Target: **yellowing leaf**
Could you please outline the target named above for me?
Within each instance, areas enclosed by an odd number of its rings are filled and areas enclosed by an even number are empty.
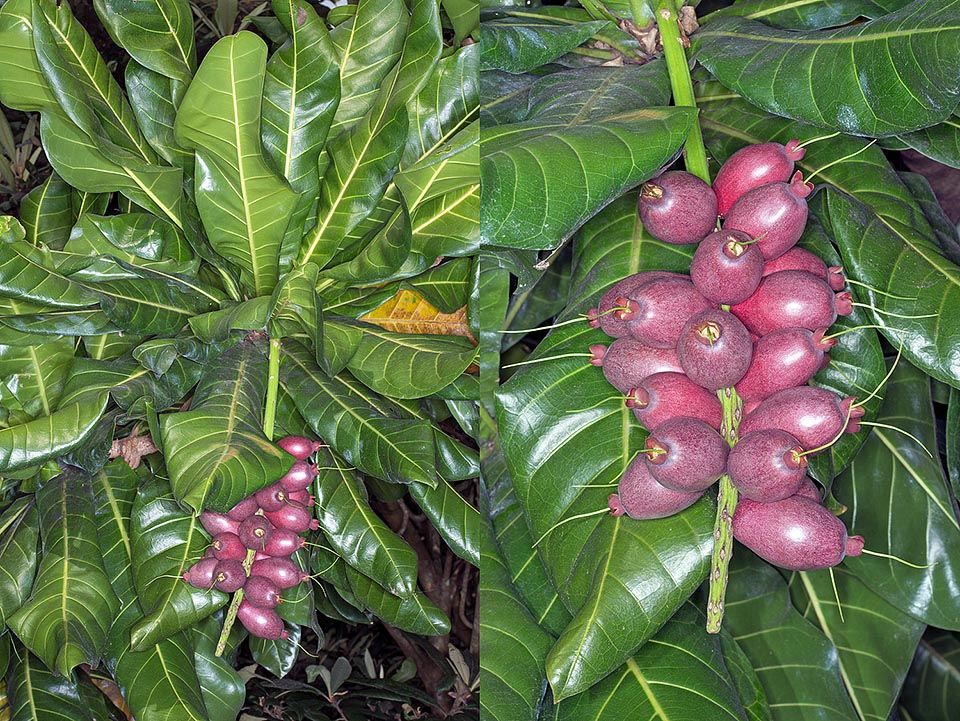
[[[476,343],[469,329],[465,306],[452,313],[444,313],[438,310],[420,295],[414,291],[402,288],[396,295],[374,310],[364,315],[360,319],[390,331],[403,333],[464,336]]]

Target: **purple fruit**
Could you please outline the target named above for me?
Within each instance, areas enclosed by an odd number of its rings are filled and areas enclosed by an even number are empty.
[[[638,207],[641,220],[646,231],[655,238],[669,244],[690,244],[698,242],[715,228],[717,217],[717,199],[712,188],[700,178],[684,171],[668,171],[643,184],[639,196]]]
[[[781,568],[800,571],[816,570],[836,566],[846,556],[857,556],[862,552],[864,539],[860,536],[849,536],[843,522],[823,506],[805,497],[795,495],[772,503],[765,503],[744,499],[738,503],[733,520],[734,537],[763,559]]]
[[[750,331],[761,336],[781,328],[805,328],[812,331],[832,325],[839,314],[849,314],[852,310],[848,293],[834,293],[825,280],[805,271],[787,270],[772,274],[762,279],[755,293],[745,301],[730,307],[730,312],[737,316]]]
[[[693,257],[690,272],[691,280],[703,296],[714,303],[733,304],[746,300],[757,288],[763,273],[764,261],[762,254],[748,235],[736,230],[723,230],[712,233],[701,241]]]
[[[280,590],[291,588],[310,577],[302,571],[299,566],[289,558],[277,557],[272,557],[253,561],[250,575],[265,576],[275,583]]]
[[[196,562],[188,571],[183,574],[184,581],[195,587],[206,590],[212,589],[213,583],[214,570],[219,562],[219,560],[213,557],[206,557]]]
[[[601,344],[590,345],[590,350],[593,355],[590,362],[594,365],[601,366],[606,379],[621,392],[625,393],[637,385],[648,376],[660,372],[683,372],[674,348],[653,348],[632,338],[618,338],[608,347]]]
[[[255,495],[245,498],[228,511],[226,515],[232,519],[241,522],[258,510],[258,504]]]
[[[646,440],[645,446],[652,451],[644,454],[649,472],[666,489],[689,493],[702,492],[720,478],[725,471],[729,446],[714,428],[696,418],[680,417],[668,420],[654,428]]]
[[[237,609],[237,617],[248,631],[254,636],[270,640],[287,639],[290,633],[285,630],[283,622],[274,610],[267,608],[261,608],[243,599]]]
[[[238,521],[233,519],[226,515],[207,510],[204,510],[199,516],[200,523],[207,532],[212,536],[225,532],[235,533],[239,525]]]
[[[281,509],[288,503],[287,490],[279,481],[258,491],[255,495],[259,507],[265,511],[276,511]]]
[[[821,494],[817,485],[807,476],[802,481],[795,495],[807,498],[819,504],[821,503]]]
[[[608,335],[614,338],[624,337],[630,335],[625,322],[619,319],[613,309],[621,307],[616,302],[623,297],[629,297],[631,293],[645,283],[656,278],[665,277],[686,277],[682,274],[663,271],[646,271],[631,275],[615,283],[602,297],[597,308],[590,309],[587,313],[588,322],[591,327],[600,328]]]
[[[288,502],[298,506],[307,508],[315,506],[316,498],[307,490],[289,492],[287,495]]]
[[[736,385],[736,389],[741,398],[748,401],[762,400],[782,390],[807,383],[823,366],[827,351],[837,343],[836,338],[824,339],[825,327],[813,332],[804,328],[783,328],[763,336],[754,344],[752,361],[745,375]]]
[[[299,533],[309,530],[315,530],[319,527],[318,523],[305,508],[288,504],[282,508],[276,511],[266,511],[264,514],[275,527],[284,528]]]
[[[692,505],[702,496],[702,492],[686,493],[668,489],[657,482],[647,469],[644,456],[637,456],[630,464],[619,481],[618,494],[613,494],[607,499],[613,516],[627,515],[635,519],[654,519],[670,516]]]
[[[762,502],[773,502],[797,494],[806,476],[807,459],[802,454],[804,450],[797,438],[785,431],[774,429],[765,429],[742,435],[730,452],[727,463],[727,471],[733,484],[743,497]]]
[[[244,586],[244,599],[250,603],[261,608],[275,608],[282,600],[279,587],[270,579],[263,576],[251,575],[247,580]]]
[[[240,561],[231,559],[219,560],[214,570],[213,575],[214,584],[217,589],[229,593],[234,592],[242,588],[246,580],[247,575],[242,563]]]
[[[277,481],[288,491],[296,491],[306,489],[317,475],[316,467],[309,464],[303,461],[296,461],[288,472]]]
[[[735,316],[723,310],[707,310],[696,314],[690,318],[682,328],[677,347],[677,356],[686,375],[695,383],[711,391],[734,386],[745,374],[751,362],[753,347],[749,332]]]
[[[306,544],[306,540],[293,531],[283,528],[275,528],[270,540],[262,550],[269,556],[283,557],[291,555]]]
[[[753,189],[769,183],[782,182],[789,180],[794,171],[794,163],[804,157],[805,149],[798,147],[799,140],[790,140],[785,146],[775,142],[770,142],[746,146],[732,154],[719,170],[713,183],[713,187],[718,201],[718,214],[724,216],[741,196]]]
[[[804,270],[825,279],[834,291],[841,291],[846,283],[842,267],[838,266],[827,267],[823,260],[811,252],[799,247],[795,246],[779,257],[768,261],[764,264],[763,277],[782,270]]]
[[[237,534],[229,532],[223,532],[214,536],[211,546],[215,558],[221,560],[229,559],[242,561],[246,558],[247,549]]]
[[[830,390],[809,386],[800,386],[781,391],[764,400],[743,419],[739,428],[741,436],[763,429],[780,429],[796,437],[804,449],[808,451],[830,444],[843,431],[854,433],[859,430],[859,420],[863,414],[863,407],[852,407],[853,397],[841,398]]]
[[[635,290],[630,296],[619,299],[618,303],[627,309],[613,313],[626,322],[631,337],[652,347],[661,348],[675,348],[682,326],[695,313],[712,308],[713,304],[702,295],[687,277],[674,278],[669,277],[651,280]]]
[[[274,526],[268,519],[260,515],[254,515],[249,517],[241,523],[238,529],[238,533],[239,539],[247,549],[260,550],[264,550],[266,545],[270,541],[274,531]]]
[[[651,375],[628,393],[625,402],[628,407],[632,408],[635,416],[646,428],[651,429],[674,417],[692,417],[703,421],[715,429],[719,429],[722,417],[722,408],[716,396],[698,385],[681,373],[665,372]]]
[[[802,180],[801,174],[797,172],[789,182],[770,183],[753,189],[741,196],[729,211],[723,226],[724,230],[739,229],[754,238],[765,259],[769,260],[777,257],[793,247],[802,235],[806,223],[808,211],[806,198],[813,189],[813,185]]]
[[[323,445],[321,441],[312,441],[304,437],[292,435],[283,438],[277,441],[277,445],[300,461],[304,461],[313,453]]]

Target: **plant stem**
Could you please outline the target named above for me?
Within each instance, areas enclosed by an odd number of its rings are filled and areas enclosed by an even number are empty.
[[[273,436],[279,383],[279,363],[281,338],[271,338],[269,342],[268,369],[268,380],[263,421],[263,431],[267,438],[272,440]]]
[[[714,531],[715,540],[709,576],[709,587],[706,628],[709,633],[719,633],[724,613],[724,598],[728,580],[729,564],[733,551],[733,540],[732,519],[738,500],[738,491],[732,484],[728,475],[724,474],[720,480],[717,514]],[[724,388],[717,392],[723,408],[723,418],[721,426],[721,434],[732,448],[738,440],[738,429],[742,414],[742,401],[733,388]]]
[[[680,32],[679,17],[676,0],[660,0],[656,12],[656,17],[668,70],[675,106],[697,108],[688,62]],[[698,119],[692,125],[685,144],[685,165],[689,172],[710,183],[709,168]]]
[[[235,592],[235,593],[227,612],[218,642],[215,651],[216,657],[221,657],[224,653],[229,636],[236,619],[239,606],[243,598],[243,590],[242,588]],[[248,577],[257,552],[250,548],[243,563],[244,569]]]

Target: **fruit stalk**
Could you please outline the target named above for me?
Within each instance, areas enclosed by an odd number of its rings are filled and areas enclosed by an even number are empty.
[[[280,338],[271,338],[269,342],[268,367],[268,382],[265,403],[263,422],[263,431],[268,439],[273,440],[279,381]]]
[[[223,626],[217,644],[215,651],[216,657],[221,657],[224,653],[229,636],[237,617],[237,613],[244,594],[242,587],[234,593],[234,595],[225,617]],[[255,559],[256,551],[250,548],[243,562],[244,571],[249,577],[251,567]]]
[[[709,585],[706,628],[709,633],[719,633],[724,615],[724,600],[729,574],[729,564],[733,551],[733,533],[732,522],[738,499],[738,491],[732,484],[728,474],[724,474],[719,481],[718,505],[714,533],[715,540],[709,576]],[[723,411],[721,434],[732,448],[738,440],[738,429],[742,414],[742,401],[733,388],[723,388],[717,392]]]
[[[655,14],[667,65],[675,105],[696,108],[696,104],[688,61],[684,48],[684,37],[682,39],[676,0],[660,0]],[[710,184],[708,163],[698,118],[692,125],[685,144],[685,164],[687,171]]]

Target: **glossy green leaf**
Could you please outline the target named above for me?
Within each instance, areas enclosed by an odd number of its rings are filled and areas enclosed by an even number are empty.
[[[442,257],[460,257],[475,254],[480,248],[480,186],[479,182],[425,202],[414,211],[411,218],[411,249],[425,257],[428,264]]]
[[[65,473],[43,485],[36,495],[44,544],[44,551],[30,597],[7,622],[21,640],[49,667],[64,675],[69,675],[74,667],[82,663],[97,666],[110,625],[120,606],[104,569],[94,518],[94,503],[90,479],[76,473]]]
[[[179,231],[170,223],[162,218],[144,213],[104,216],[88,213],[79,219],[63,249],[64,252],[91,255],[108,255],[142,267],[175,271],[179,268],[192,268],[188,264],[192,257],[192,252]]]
[[[288,33],[288,39],[271,57],[267,65],[263,94],[263,128],[264,148],[274,164],[295,190],[313,198],[318,186],[318,159],[340,99],[340,71],[335,50],[324,23],[311,4],[302,0],[273,0],[274,13]]]
[[[10,721],[38,721],[42,719],[69,719],[73,721],[97,721],[82,697],[72,677],[52,672],[36,657],[21,646],[14,646],[20,655],[13,655],[6,693],[10,704]]]
[[[872,18],[880,17],[907,4],[911,0],[794,0],[786,4],[780,0],[738,0],[734,5],[723,9],[717,14],[736,15],[780,28],[794,30],[814,30],[845,25],[861,17]]]
[[[73,338],[53,336],[45,339],[39,344],[26,346],[0,345],[0,377],[4,378],[2,404],[11,410],[15,399],[18,412],[13,415],[22,423],[52,413],[58,406],[66,377],[75,351]]]
[[[410,256],[412,239],[409,216],[405,206],[397,208],[394,214],[372,239],[365,243],[358,255],[347,262],[331,266],[323,271],[323,277],[356,284],[365,283],[383,283],[391,279],[396,275],[404,276],[404,263]]]
[[[92,476],[98,540],[103,553],[103,563],[112,587],[123,605],[133,602],[136,594],[132,566],[132,541],[129,528],[133,505],[141,478],[122,458],[117,458],[107,464]],[[122,643],[129,646],[129,638],[125,636]]]
[[[248,31],[220,40],[206,56],[182,102],[175,126],[176,136],[181,145],[197,152],[197,207],[215,251],[240,268],[241,281],[253,295],[262,295],[272,290],[278,279],[279,248],[297,196],[272,170],[263,158],[260,137],[260,112],[267,48],[260,38]]]
[[[315,433],[327,443],[345,460],[367,474],[395,483],[425,483],[433,487],[438,482],[435,465],[435,443],[431,423],[424,421],[389,417],[377,410],[373,402],[339,377],[329,378],[316,364],[307,350],[284,342],[281,369],[281,382]]]
[[[461,45],[463,39],[475,32],[480,24],[479,5],[468,0],[441,0],[441,6],[449,19],[455,31],[454,45]]]
[[[190,330],[204,343],[225,342],[236,331],[265,330],[273,299],[264,295],[233,305],[228,305],[220,310],[214,311],[196,316],[189,320]]]
[[[446,479],[441,478],[436,488],[432,489],[422,484],[412,484],[409,489],[410,495],[431,521],[439,534],[454,553],[475,566],[480,567],[480,537],[482,532],[480,515]]]
[[[485,129],[482,135],[481,179],[484,185],[484,206],[481,221],[481,238],[487,244],[526,249],[543,249],[556,247],[590,217],[628,189],[649,177],[680,148],[694,115],[686,108],[648,108],[608,118],[572,123],[533,120]]]
[[[37,262],[31,249],[23,240],[12,243],[0,243],[0,295],[17,300],[25,300],[46,306],[58,308],[81,308],[96,304],[99,298],[91,291]]]
[[[417,554],[405,541],[395,534],[370,506],[366,490],[359,478],[334,454],[324,451],[318,455],[317,464],[321,469],[314,486],[314,492],[317,498],[315,514],[331,546],[344,560],[398,596],[409,596],[416,588],[417,568]]]
[[[864,583],[844,568],[838,567],[834,571],[839,610],[829,574],[825,571],[794,574],[789,582],[794,602],[801,614],[824,634],[837,648],[841,677],[859,718],[885,721],[893,709],[925,625],[882,600]]]
[[[939,162],[955,168],[960,168],[960,118],[955,114],[943,122],[899,137],[904,142],[910,147]]]
[[[483,49],[481,60],[481,69],[497,69],[516,74],[527,72],[551,62],[582,44],[607,24],[604,20],[569,24],[552,22],[546,19],[505,18],[483,23],[480,30],[480,38]]]
[[[960,263],[960,237],[956,227],[941,205],[929,182],[923,175],[909,172],[899,172],[897,177],[906,185],[914,199],[921,208],[924,216],[932,228],[939,246],[945,257],[953,263]]]
[[[720,640],[725,664],[731,675],[743,704],[748,721],[772,721],[773,716],[764,690],[756,671],[744,651],[727,630],[722,629],[720,633]]]
[[[38,561],[39,519],[36,505],[30,497],[24,497],[14,502],[0,517],[0,568],[5,569],[0,581],[0,628],[6,628],[6,620],[18,610],[30,593],[34,580]]]
[[[183,581],[182,576],[204,553],[210,542],[196,517],[184,511],[163,487],[166,483],[158,477],[142,488],[133,506],[130,528],[133,553],[132,560],[139,601],[146,616],[132,627],[130,640],[133,650],[146,650],[158,642],[205,618],[228,602],[229,596],[219,591],[196,589]]]
[[[96,336],[115,332],[119,330],[99,308],[83,310],[67,310],[49,311],[42,313],[24,313],[0,318],[0,323],[25,334],[36,334],[49,337],[43,339],[44,343],[54,341],[48,336],[62,336],[74,333],[86,336]]]
[[[272,296],[266,328],[271,338],[279,338],[304,332],[315,350],[315,357],[323,358],[323,326],[322,303],[316,291],[317,281],[317,267],[311,263],[306,266],[292,270],[284,275],[276,287]]]
[[[0,429],[0,469],[7,472],[39,464],[58,457],[78,447],[94,428],[106,409],[108,394],[103,393],[80,402],[65,404],[51,414],[22,424]]]
[[[376,392],[396,398],[418,398],[431,395],[454,381],[475,360],[476,348],[469,340],[456,336],[437,336],[396,333],[370,326],[365,328],[358,347],[347,365],[353,375]]]
[[[917,442],[893,430],[877,427],[848,470],[837,479],[833,493],[849,510],[844,519],[851,533],[862,535],[868,550],[891,554],[924,568],[914,568],[890,559],[865,556],[845,560],[846,566],[876,593],[898,608],[929,624],[945,628],[960,629],[960,604],[957,593],[960,562],[960,530],[949,485],[939,461],[929,457]],[[937,447],[928,377],[903,360],[886,387],[879,422],[895,426],[915,436],[933,453]]]
[[[960,494],[960,390],[951,387],[946,423],[946,435],[945,452],[947,459],[947,469],[951,485],[955,496]]]
[[[182,148],[175,139],[174,126],[178,106],[182,99],[186,86],[146,67],[131,59],[125,69],[125,86],[139,126],[147,141],[156,152],[169,163],[184,168],[187,175],[192,175],[194,160],[193,154]]]
[[[527,119],[528,111],[528,98],[530,88],[540,77],[531,73],[518,75],[496,70],[482,70],[480,74],[481,94],[484,100],[480,115],[483,128],[519,122]]]
[[[196,510],[209,509],[224,512],[245,497],[270,484],[289,470],[295,459],[268,440],[261,429],[262,404],[267,382],[267,369],[262,347],[253,342],[244,342],[235,346],[206,366],[188,411],[161,415],[160,421],[164,448],[173,491],[178,499]]]
[[[31,245],[38,246],[44,245],[53,248],[61,248],[68,239],[74,220],[71,187],[54,173],[44,182],[21,199],[20,218],[27,232],[26,239]]]
[[[93,0],[97,14],[115,42],[129,53],[140,64],[167,77],[188,83],[191,79],[196,66],[196,52],[194,38],[194,19],[188,0],[151,0],[147,2],[128,0]]]
[[[825,721],[856,721],[860,719],[844,689],[836,647],[821,631],[803,618],[792,605],[786,584],[774,568],[760,561],[746,549],[738,547],[735,551],[726,597],[724,625],[752,662],[771,706],[775,721],[808,721],[812,709],[816,709],[816,718]]]
[[[418,591],[406,597],[401,598],[386,591],[375,582],[350,566],[345,566],[345,570],[351,589],[358,599],[378,617],[384,621],[402,630],[418,635],[435,636],[447,634],[450,630],[450,622],[446,615],[425,595]]]
[[[949,721],[960,701],[960,641],[955,634],[937,629],[930,629],[920,641],[903,689],[902,702],[912,716],[930,721]]]
[[[479,143],[479,121],[475,121],[455,135],[452,139],[412,165],[404,168],[395,176],[394,181],[404,196],[407,207],[413,209],[429,199],[470,186],[476,183],[479,173],[480,148]]]
[[[282,678],[292,670],[299,654],[301,631],[299,626],[287,623],[286,628],[290,638],[277,640],[269,640],[250,636],[249,646],[254,661],[276,676]]]
[[[4,105],[28,112],[45,110],[58,107],[57,100],[43,76],[34,45],[32,8],[33,0],[8,0],[0,10],[0,46],[5,50],[0,56],[0,100]]]
[[[941,122],[950,116],[960,99],[956,78],[960,70],[958,43],[960,23],[960,3],[929,0],[913,3],[899,11],[863,24],[856,24],[835,30],[800,32],[774,30],[758,22],[732,17],[713,18],[693,39],[698,60],[721,82],[769,112],[854,134],[877,137],[908,132]]]
[[[195,652],[195,666],[207,712],[208,721],[235,721],[245,701],[245,686],[239,674],[227,660],[214,654],[221,629],[215,615],[194,626],[192,633],[192,639]]]

